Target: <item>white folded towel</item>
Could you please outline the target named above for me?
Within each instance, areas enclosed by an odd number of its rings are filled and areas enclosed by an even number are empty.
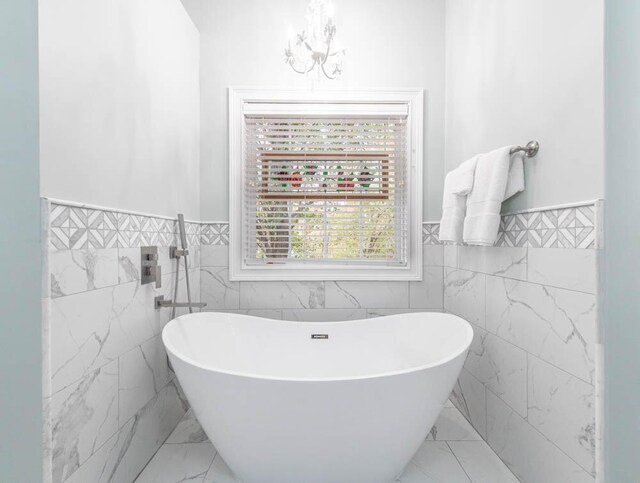
[[[492,246],[496,241],[499,229],[501,206],[503,201],[519,192],[524,190],[524,181],[523,162],[521,154],[510,155],[511,146],[506,146],[479,156],[474,176],[473,188],[466,198],[466,214],[463,231],[463,241],[470,245]]]
[[[462,243],[463,235],[463,227],[466,209],[466,195],[472,191],[474,178],[474,174],[479,156],[475,156],[447,174],[444,185],[443,206],[443,215],[440,223],[439,238],[441,242],[458,243]]]
[[[447,176],[450,177],[450,185],[454,194],[466,196],[471,192],[473,186],[475,171],[479,156],[476,156],[464,162],[457,168],[450,172]]]
[[[508,174],[507,184],[503,201],[508,199],[520,192],[524,191],[525,187],[524,180],[524,166],[523,162],[525,153],[519,152],[511,156]]]

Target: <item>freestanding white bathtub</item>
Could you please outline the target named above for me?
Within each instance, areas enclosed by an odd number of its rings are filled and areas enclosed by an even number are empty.
[[[439,313],[402,314],[358,321],[319,323],[290,322],[224,313],[201,313],[177,317],[164,328],[162,336],[173,367],[198,420],[220,454],[238,479],[245,483],[389,483],[400,474],[426,437],[451,391],[461,369],[473,336],[472,327],[460,317]]]

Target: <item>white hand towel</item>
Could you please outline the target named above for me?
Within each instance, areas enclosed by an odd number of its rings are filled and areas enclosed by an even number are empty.
[[[466,209],[466,195],[472,190],[474,177],[474,173],[478,159],[478,155],[470,160],[465,161],[462,165],[448,173],[445,179],[443,201],[443,215],[440,223],[439,238],[441,242],[458,243],[462,243],[463,235],[463,227]]]
[[[447,174],[451,177],[450,186],[454,194],[465,196],[469,194],[473,187],[474,175],[479,155],[472,158],[462,163],[459,167]]]
[[[463,232],[463,241],[470,245],[492,246],[496,241],[499,229],[501,206],[503,201],[524,189],[524,180],[522,160],[521,155],[510,156],[511,146],[507,146],[479,156],[477,163],[472,190],[467,197],[466,210]]]
[[[508,173],[507,185],[503,201],[508,199],[520,192],[524,191],[525,187],[524,182],[524,167],[523,163],[524,153],[520,152],[511,156],[510,165]]]

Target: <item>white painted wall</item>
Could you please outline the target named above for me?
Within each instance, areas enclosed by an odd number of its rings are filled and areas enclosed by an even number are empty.
[[[505,205],[505,209],[512,210],[594,199],[603,196],[604,121],[603,106],[603,0],[447,0],[446,23],[447,104],[446,126],[445,171],[452,169],[474,154],[507,144],[521,144],[535,138],[541,143],[541,151],[537,158],[526,163],[526,191]]]
[[[41,191],[44,196],[111,207],[172,216],[181,211],[189,218],[199,218],[199,34],[179,0],[40,0],[40,67]]]
[[[258,0],[183,0],[201,31],[201,39],[177,0],[40,0],[42,194],[51,197],[169,215],[184,210],[191,219],[228,220],[227,86],[234,85],[310,88],[309,81],[284,65],[283,52],[289,28],[302,29],[307,0],[262,1]],[[338,34],[348,51],[343,79],[320,87],[356,89],[419,87],[427,89],[424,220],[439,219],[443,174],[473,154],[501,145],[538,139],[543,147],[538,157],[527,163],[527,191],[506,204],[506,209],[519,209],[602,197],[603,187],[603,130],[602,83],[603,0],[482,0],[404,0],[402,6],[381,0],[336,0]],[[199,42],[201,50],[201,108],[198,97]],[[198,113],[200,108],[202,134],[198,148]],[[445,132],[445,58],[446,62],[446,137]]]
[[[201,82],[202,108],[201,169],[202,217],[206,220],[228,221],[228,148],[227,87],[232,86],[285,87],[310,88],[307,78],[294,73],[284,62],[284,48],[288,39],[288,28],[298,31],[304,29],[307,0],[282,0],[267,2],[260,0],[183,0],[201,31]],[[319,88],[362,89],[423,88],[428,91],[425,134],[425,176],[424,218],[433,221],[440,217],[444,137],[444,80],[445,0],[403,0],[402,5],[384,0],[335,0],[335,19],[340,40],[347,50],[344,74],[341,80],[323,83]]]

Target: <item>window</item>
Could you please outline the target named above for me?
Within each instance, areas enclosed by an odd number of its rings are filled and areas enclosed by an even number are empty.
[[[313,93],[231,89],[230,94],[230,141],[231,213],[230,276],[233,280],[342,279],[418,280],[421,276],[422,108],[422,92],[366,93]]]

